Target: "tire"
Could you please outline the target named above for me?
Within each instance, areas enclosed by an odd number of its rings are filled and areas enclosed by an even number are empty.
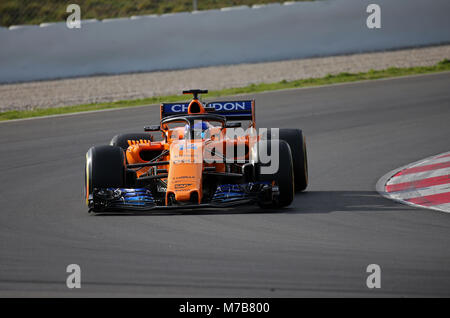
[[[291,149],[293,160],[294,171],[295,191],[303,191],[307,188],[308,184],[308,171],[307,152],[305,138],[301,129],[279,129],[279,134],[278,139],[286,141],[289,145]],[[271,136],[269,129],[265,138],[266,139],[270,140]]]
[[[137,140],[135,141],[144,140],[149,140],[147,141],[153,140],[153,137],[148,133],[129,133],[125,134],[121,134],[114,136],[110,142],[110,145],[119,147],[126,151],[129,146],[128,141],[129,140]]]
[[[86,202],[89,206],[89,199],[94,188],[121,188],[125,187],[126,181],[126,167],[124,153],[123,149],[119,147],[107,145],[91,147],[86,154],[85,177],[85,188]]]
[[[275,173],[271,174],[262,174],[261,169],[261,165],[258,169],[259,179],[261,181],[275,181],[278,186],[279,190],[279,195],[277,200],[268,205],[266,204],[260,206],[264,208],[280,207],[284,207],[290,205],[293,201],[295,189],[294,180],[294,173],[292,155],[290,147],[287,142],[279,139],[279,165],[278,169]],[[271,156],[271,144],[269,141],[267,144],[267,154]],[[260,141],[258,146],[261,146],[261,143],[265,143],[264,139],[263,141]]]
[[[294,178],[296,191],[301,191],[305,190],[308,184],[308,174],[307,155],[305,139],[303,134],[300,129],[279,129],[279,139],[286,141],[289,145],[291,149],[293,159],[294,173]]]

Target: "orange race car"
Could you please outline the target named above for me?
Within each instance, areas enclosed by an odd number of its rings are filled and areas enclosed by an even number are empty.
[[[85,198],[90,212],[102,212],[124,210],[133,210],[144,211],[155,209],[195,208],[204,207],[228,207],[243,204],[258,204],[263,208],[288,206],[294,198],[294,192],[306,189],[308,181],[307,158],[305,139],[300,129],[261,129],[257,132],[255,122],[255,100],[225,101],[203,103],[197,95],[208,92],[204,90],[187,90],[183,94],[193,94],[193,99],[188,103],[163,103],[160,107],[161,120],[159,125],[145,127],[145,133],[120,134],[112,138],[110,145],[93,146],[86,154],[85,179]],[[242,126],[245,122],[249,123],[244,130]]]

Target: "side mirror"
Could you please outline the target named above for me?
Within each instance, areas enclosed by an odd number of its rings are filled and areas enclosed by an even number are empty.
[[[147,132],[151,132],[160,131],[160,126],[158,125],[150,125],[152,126],[148,126],[144,127],[144,131]]]
[[[227,122],[225,126],[225,128],[237,128],[242,126],[243,125],[239,122]]]

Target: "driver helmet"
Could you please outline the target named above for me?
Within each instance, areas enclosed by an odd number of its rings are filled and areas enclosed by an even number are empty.
[[[203,131],[208,129],[209,127],[209,126],[206,122],[202,121],[198,121],[200,122],[195,122],[194,126],[194,130],[201,130]]]
[[[194,131],[201,132],[201,137],[204,138],[205,136],[205,131],[210,128],[210,126],[207,122],[201,121],[196,121],[193,127]],[[185,126],[185,131],[186,133],[189,129],[189,125],[187,123]]]

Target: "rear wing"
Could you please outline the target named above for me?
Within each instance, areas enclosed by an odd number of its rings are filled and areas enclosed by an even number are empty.
[[[213,108],[216,110],[212,113],[225,116],[228,121],[251,120],[254,127],[255,119],[255,100],[243,100],[241,101],[225,101],[211,102],[206,104],[206,108]],[[187,114],[189,103],[162,103],[161,106],[161,120],[168,116],[175,115],[180,115]]]

